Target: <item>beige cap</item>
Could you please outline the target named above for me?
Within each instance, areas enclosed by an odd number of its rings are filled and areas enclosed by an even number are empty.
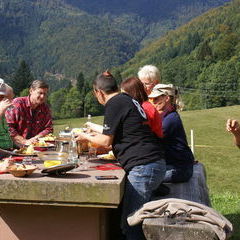
[[[162,95],[164,95],[175,96],[176,92],[176,88],[172,85],[174,84],[157,84],[153,89],[151,93],[148,97],[151,98],[156,98]]]

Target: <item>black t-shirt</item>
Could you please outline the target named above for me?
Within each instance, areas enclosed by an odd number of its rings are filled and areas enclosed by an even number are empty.
[[[144,111],[138,102],[125,93],[121,93],[113,97],[106,103],[105,108],[104,124],[103,129],[103,134],[108,135],[114,135],[114,138],[112,146],[115,155],[125,170],[128,171],[133,167],[139,165],[145,164],[159,160],[163,158],[163,148],[158,138],[151,130],[147,122],[147,117]]]

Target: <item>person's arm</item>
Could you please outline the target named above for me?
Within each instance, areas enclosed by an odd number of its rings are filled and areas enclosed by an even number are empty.
[[[11,137],[13,142],[18,146],[21,147],[24,145],[30,145],[38,141],[38,138],[41,136],[38,136],[38,135],[29,139],[25,139],[25,138],[19,135],[16,135]]]
[[[43,130],[40,132],[39,132],[37,136],[34,137],[36,138],[43,137],[53,132],[53,128],[52,117],[51,112],[49,108],[50,107],[46,107],[45,112],[44,110],[45,114],[45,122],[44,126],[45,126],[44,130]]]
[[[87,127],[91,130],[98,133],[102,133],[103,131],[103,126],[101,125],[90,122],[86,122],[85,125]]]
[[[107,135],[99,133],[94,134],[96,135],[92,135],[82,132],[77,134],[76,139],[78,141],[82,141],[86,140],[91,142],[102,146],[107,147],[111,146],[113,141],[114,136],[112,135]]]
[[[239,147],[240,149],[240,126],[238,121],[237,120],[229,119],[228,118],[226,125],[226,129],[227,131],[232,133],[234,137],[234,141],[235,145]]]

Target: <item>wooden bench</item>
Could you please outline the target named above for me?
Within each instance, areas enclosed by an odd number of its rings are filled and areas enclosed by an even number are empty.
[[[209,227],[201,224],[195,223],[182,223],[177,221],[177,220],[165,218],[146,218],[143,222],[143,229],[145,236],[147,240],[203,240],[213,240],[218,239],[214,231]],[[170,193],[164,197],[160,197],[157,199],[172,198],[178,198],[187,200],[203,204],[207,206],[211,205],[208,192],[208,188],[206,182],[206,174],[204,166],[200,163],[194,164],[194,169],[192,178],[187,182],[183,183],[171,184],[166,184],[170,189]]]

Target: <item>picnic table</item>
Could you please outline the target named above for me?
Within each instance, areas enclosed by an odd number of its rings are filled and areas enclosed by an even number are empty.
[[[38,240],[49,239],[54,240],[69,239],[73,240],[78,239],[102,240],[109,239],[109,214],[112,209],[116,209],[120,203],[123,195],[124,187],[124,180],[125,172],[121,169],[104,171],[94,168],[87,168],[89,169],[77,172],[71,172],[64,177],[50,176],[41,174],[41,170],[35,171],[32,175],[22,178],[17,178],[9,174],[0,174],[0,240]],[[119,178],[115,180],[97,180],[95,177],[100,175],[114,175]],[[42,163],[37,163],[40,168],[42,168]]]

